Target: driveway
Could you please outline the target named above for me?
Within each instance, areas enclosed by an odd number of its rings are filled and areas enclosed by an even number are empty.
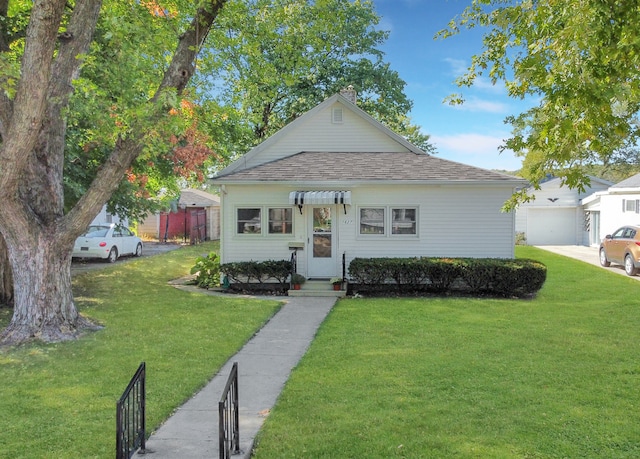
[[[609,267],[605,268],[600,265],[598,253],[599,251],[598,247],[576,246],[535,246],[538,248],[579,260],[602,268],[612,272],[627,276],[622,265],[613,264]],[[635,279],[640,280],[640,276],[634,276]]]
[[[111,266],[111,264],[99,259],[73,259],[71,266],[72,275],[92,270]],[[146,257],[178,249],[182,247],[182,244],[168,243],[164,243],[143,241],[143,248],[142,257]],[[116,264],[124,263],[137,258],[133,257],[122,257],[117,260]]]

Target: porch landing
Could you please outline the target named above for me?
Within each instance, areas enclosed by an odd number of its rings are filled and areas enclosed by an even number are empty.
[[[293,297],[332,297],[341,298],[347,296],[344,284],[342,290],[334,290],[332,285],[327,278],[326,280],[308,280],[302,285],[300,290],[296,290],[290,289],[288,292],[288,296]]]

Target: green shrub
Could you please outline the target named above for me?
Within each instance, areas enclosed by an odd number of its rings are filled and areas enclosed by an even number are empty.
[[[287,282],[288,277],[292,270],[292,263],[288,260],[268,260],[260,262],[252,261],[227,263],[220,265],[220,270],[227,278],[231,285],[236,285],[244,289],[252,289],[251,284],[256,284],[261,285],[268,281],[275,280],[280,286],[284,286]]]
[[[375,292],[389,290],[389,285],[394,281],[398,292],[413,293],[424,291],[443,294],[457,291],[473,294],[520,297],[530,295],[538,291],[546,281],[546,267],[539,262],[523,259],[483,259],[461,258],[356,258],[349,265],[350,282],[357,285],[358,291]]]
[[[220,286],[220,265],[218,256],[215,252],[211,252],[205,256],[196,257],[196,264],[191,269],[190,274],[196,274],[195,282],[198,287],[205,288],[210,288]]]
[[[453,284],[462,274],[462,259],[448,259],[420,258],[421,269],[428,282],[427,290],[442,293],[450,290]]]

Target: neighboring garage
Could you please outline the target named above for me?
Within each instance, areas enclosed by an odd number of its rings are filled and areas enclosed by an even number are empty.
[[[563,185],[561,179],[550,177],[549,179],[541,183],[539,189],[530,188],[529,193],[534,196],[533,200],[522,204],[516,209],[515,228],[516,232],[522,236],[528,245],[589,245],[589,219],[583,208],[582,199],[593,193],[608,189],[611,183],[594,177],[590,178],[591,183],[585,190],[571,189]]]
[[[527,227],[527,245],[572,245],[581,244],[582,241],[578,239],[577,235],[576,208],[528,208]]]

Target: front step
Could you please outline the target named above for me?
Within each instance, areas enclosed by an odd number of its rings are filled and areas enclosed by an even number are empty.
[[[288,296],[297,297],[332,297],[341,298],[346,296],[346,290],[334,290],[332,284],[330,284],[328,280],[308,280],[302,285],[300,290],[289,289]]]

